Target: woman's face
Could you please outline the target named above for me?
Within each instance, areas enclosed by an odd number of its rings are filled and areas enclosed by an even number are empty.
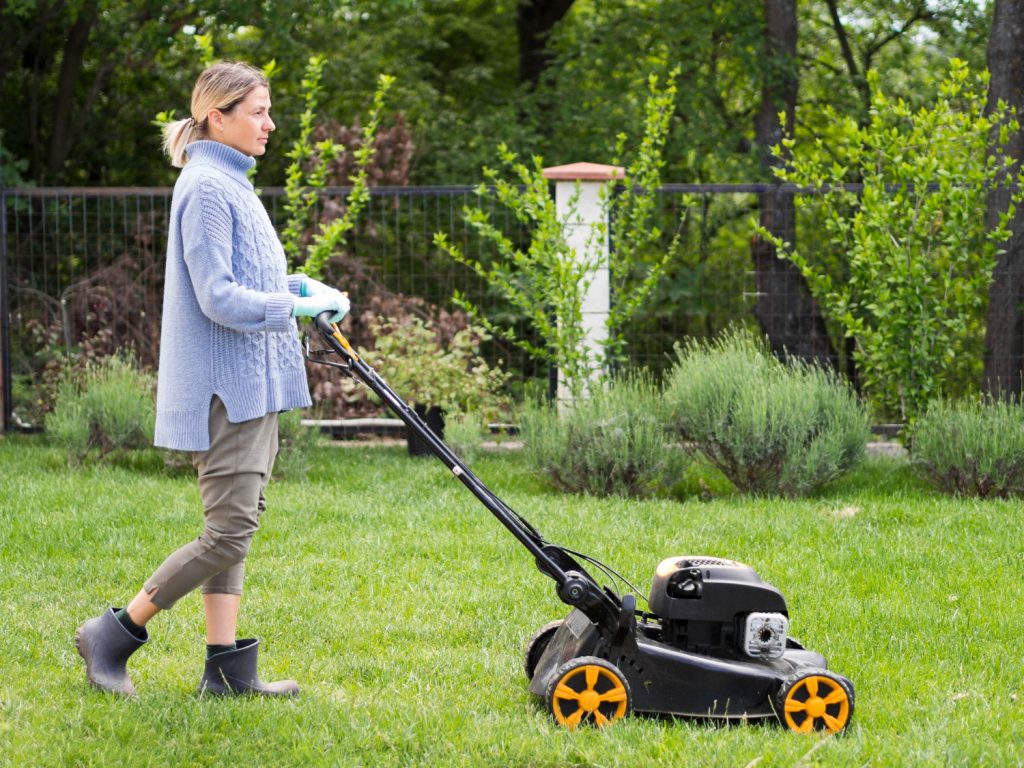
[[[270,133],[276,127],[270,116],[271,101],[267,87],[259,86],[251,90],[228,114],[212,108],[208,115],[208,122],[211,138],[226,144],[243,153],[252,156],[262,156],[265,152]]]

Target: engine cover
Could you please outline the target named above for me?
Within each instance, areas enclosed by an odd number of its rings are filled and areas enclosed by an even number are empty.
[[[681,649],[729,658],[771,659],[780,657],[785,649],[788,623],[786,603],[779,590],[762,580],[753,568],[735,561],[705,556],[684,556],[665,559],[657,567],[649,599],[650,612],[661,620],[660,640]]]
[[[725,622],[734,620],[738,615],[756,612],[788,614],[785,601],[779,590],[762,580],[753,568],[737,562],[720,558],[699,556],[683,556],[665,559],[657,567],[649,599],[650,611],[663,619],[677,620],[681,619]]]

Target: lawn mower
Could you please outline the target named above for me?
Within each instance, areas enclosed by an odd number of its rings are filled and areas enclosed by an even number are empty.
[[[547,541],[533,525],[498,498],[354,350],[325,311],[314,321],[327,346],[312,350],[307,338],[306,358],[339,368],[361,381],[393,411],[532,555],[540,571],[555,581],[558,598],[573,609],[566,618],[541,626],[527,645],[524,664],[530,692],[542,698],[556,722],[571,729],[583,723],[604,726],[632,712],[729,720],[776,718],[786,727],[796,732],[841,732],[850,724],[855,693],[851,681],[828,670],[825,657],[805,648],[790,635],[786,602],[778,590],[761,579],[753,568],[729,559],[700,556],[680,556],[663,559],[656,569],[645,611],[638,610],[635,594],[600,585],[580,561],[596,568],[616,585],[623,584],[639,594],[622,576],[595,559]],[[339,355],[341,362],[326,360],[330,355]]]

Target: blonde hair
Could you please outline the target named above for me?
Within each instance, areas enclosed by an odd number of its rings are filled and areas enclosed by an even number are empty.
[[[191,142],[208,137],[207,113],[211,109],[218,109],[223,112],[228,113],[254,89],[261,86],[269,88],[269,82],[261,71],[247,64],[239,62],[220,62],[209,67],[198,77],[192,93],[190,117],[162,125],[163,148],[174,166],[180,168],[184,166],[188,159],[185,147]]]

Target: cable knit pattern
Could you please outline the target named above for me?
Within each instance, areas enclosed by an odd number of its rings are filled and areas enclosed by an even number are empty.
[[[155,445],[198,452],[209,448],[208,417],[211,399],[216,394],[225,404],[229,420],[235,423],[311,404],[296,324],[291,314],[303,275],[287,275],[285,254],[275,231],[246,174],[256,160],[224,144],[212,141],[198,141],[187,146],[188,160],[175,186],[171,209],[159,367]]]

